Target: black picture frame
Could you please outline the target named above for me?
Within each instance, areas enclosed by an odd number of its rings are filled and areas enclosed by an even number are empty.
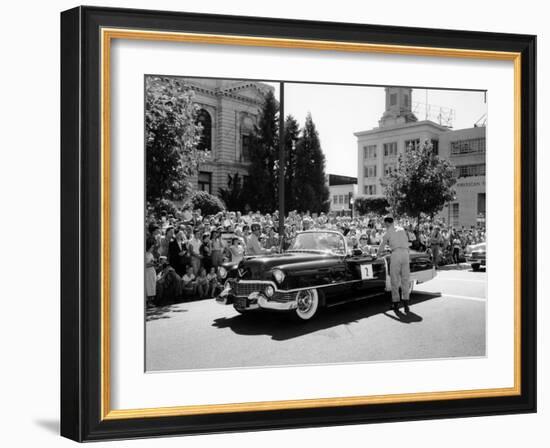
[[[526,35],[294,20],[91,7],[78,7],[61,13],[61,358],[61,435],[77,441],[81,441],[306,427],[536,412],[536,270],[537,266],[536,199],[536,36]],[[519,244],[521,249],[520,329],[521,333],[520,394],[511,396],[343,406],[137,418],[102,419],[101,302],[102,286],[100,241],[102,225],[100,122],[101,108],[100,31],[103,27],[292,39],[383,44],[422,47],[521,53],[521,120],[521,231]]]

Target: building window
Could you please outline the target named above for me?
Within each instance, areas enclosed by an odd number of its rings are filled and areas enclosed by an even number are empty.
[[[208,172],[199,172],[198,177],[198,186],[199,190],[205,191],[211,194],[212,180],[212,173]]]
[[[420,139],[413,139],[409,140],[406,140],[405,143],[405,150],[415,150],[419,148],[420,146]]]
[[[384,176],[389,176],[392,172],[396,171],[397,166],[395,163],[392,163],[388,164],[384,164]]]
[[[387,143],[383,144],[384,152],[384,156],[387,157],[393,157],[397,156],[397,142],[390,142],[392,143]]]
[[[343,204],[344,202],[344,195],[340,195],[339,198],[339,204]]]
[[[453,203],[451,209],[451,220],[452,224],[450,225],[457,227],[459,224],[459,203]]]
[[[486,211],[486,193],[478,193],[477,202],[477,212],[479,217],[485,217]]]
[[[372,159],[376,158],[377,154],[376,148],[377,149],[376,145],[369,145],[363,147],[364,155],[364,159]]]
[[[408,109],[409,107],[409,97],[408,95],[404,95],[404,107]]]
[[[334,195],[333,198],[333,204],[338,204],[338,195]]]
[[[242,160],[245,161],[249,161],[250,159],[250,149],[251,139],[250,135],[246,134],[242,134],[244,135],[241,135],[241,150]]]
[[[485,136],[481,138],[477,138],[464,140],[460,140],[451,142],[451,155],[456,156],[468,154],[485,154],[486,150],[486,141]]]
[[[204,109],[200,109],[197,114],[196,122],[202,126],[202,131],[200,139],[196,149],[203,151],[211,151],[212,129],[212,120],[209,112]]]
[[[365,177],[368,178],[376,177],[377,175],[377,166],[375,165],[367,165],[369,166],[365,166]]]
[[[473,165],[464,165],[456,167],[456,176],[460,178],[462,177],[466,177],[485,176],[486,172],[486,168],[485,164],[475,164]]]
[[[439,141],[437,140],[431,140],[432,147],[432,151],[433,155],[439,156]]]
[[[371,195],[375,195],[376,193],[376,185],[365,185],[364,188],[364,194]]]
[[[390,106],[396,105],[397,103],[397,94],[395,93],[391,94],[390,95]]]

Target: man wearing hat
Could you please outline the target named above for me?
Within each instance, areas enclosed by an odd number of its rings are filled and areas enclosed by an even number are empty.
[[[392,216],[388,215],[384,217],[384,224],[386,231],[383,236],[377,253],[381,254],[385,250],[386,244],[391,248],[390,264],[390,274],[393,309],[397,312],[399,308],[399,288],[401,285],[402,298],[404,305],[405,312],[409,313],[409,280],[410,276],[409,255],[409,241],[406,231],[402,228],[394,225],[394,220]]]

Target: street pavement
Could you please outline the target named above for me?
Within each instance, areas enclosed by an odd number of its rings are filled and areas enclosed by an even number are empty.
[[[148,371],[251,367],[380,361],[486,356],[486,272],[472,272],[469,265],[464,264],[459,267],[442,268],[434,280],[418,285],[411,297],[411,313],[389,311],[389,300],[385,296],[325,309],[313,321],[295,322],[283,314],[262,312],[240,315],[230,306],[219,305],[212,299],[184,303],[148,310],[146,326],[146,367]]]

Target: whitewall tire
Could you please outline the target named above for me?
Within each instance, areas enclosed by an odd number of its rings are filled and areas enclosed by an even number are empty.
[[[316,289],[307,289],[299,292],[297,296],[297,307],[295,311],[295,314],[298,319],[302,321],[307,321],[313,318],[317,313],[320,304],[319,297],[318,293]]]

